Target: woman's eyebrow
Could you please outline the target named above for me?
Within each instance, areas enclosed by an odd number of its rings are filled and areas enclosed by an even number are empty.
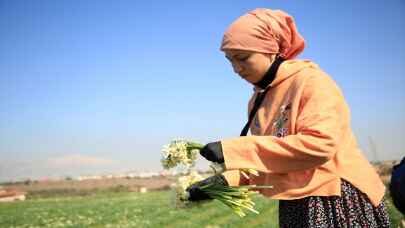
[[[250,53],[238,53],[234,55],[234,57],[241,58],[241,57],[245,57],[250,55]]]
[[[233,58],[237,58],[238,59],[246,57],[250,55],[249,53],[238,53],[231,56],[225,55],[226,58],[230,61],[232,61]]]

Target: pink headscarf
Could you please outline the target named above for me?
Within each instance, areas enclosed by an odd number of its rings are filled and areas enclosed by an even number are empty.
[[[302,52],[305,46],[305,41],[296,28],[293,17],[280,10],[273,10],[260,8],[249,12],[246,14],[240,17],[230,25],[224,35],[221,46],[221,50],[234,49],[259,52],[264,53],[278,53],[285,59],[292,59]]]

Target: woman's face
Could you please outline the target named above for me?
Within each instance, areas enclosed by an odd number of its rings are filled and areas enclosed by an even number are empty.
[[[230,49],[224,51],[227,59],[231,62],[234,72],[247,81],[253,84],[259,82],[268,70],[275,58],[275,54],[271,54],[255,52],[239,50]]]

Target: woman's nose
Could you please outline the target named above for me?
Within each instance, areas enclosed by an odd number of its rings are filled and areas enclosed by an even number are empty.
[[[243,70],[242,69],[241,65],[236,63],[232,63],[232,65],[234,72],[238,74],[239,73]]]

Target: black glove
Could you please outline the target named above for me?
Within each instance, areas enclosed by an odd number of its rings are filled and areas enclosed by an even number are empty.
[[[214,184],[227,186],[229,185],[224,176],[220,174],[219,174],[207,178],[201,181],[195,183],[190,186],[185,190],[189,192],[189,201],[200,201],[202,200],[213,199],[203,191],[200,187],[210,184]]]
[[[212,162],[220,163],[224,163],[224,159],[222,150],[222,146],[220,141],[216,142],[214,142],[206,144],[200,151],[200,153],[203,157]]]

